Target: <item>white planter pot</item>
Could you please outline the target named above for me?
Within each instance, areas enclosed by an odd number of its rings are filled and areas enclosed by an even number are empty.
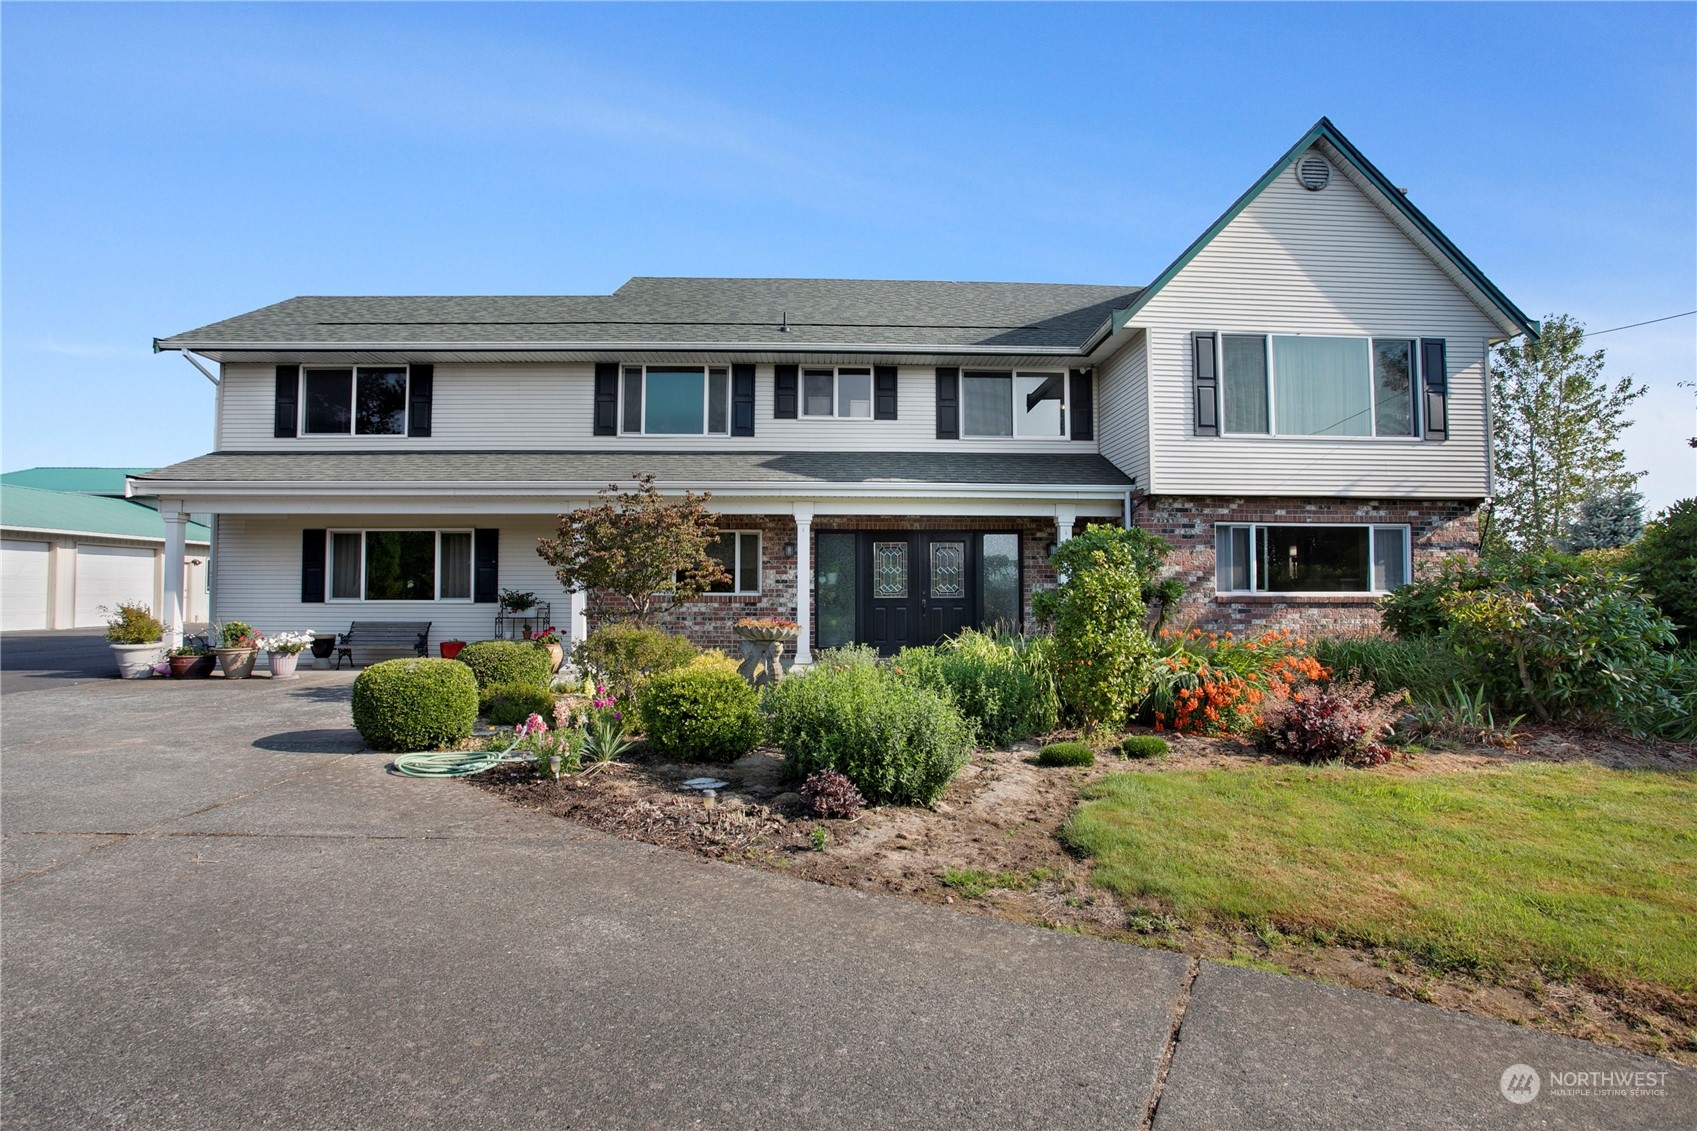
[[[296,669],[300,654],[296,653],[268,652],[271,678],[276,679],[292,679],[297,678]]]
[[[115,657],[121,679],[149,679],[153,673],[153,666],[164,661],[166,648],[162,642],[143,644],[108,644]]]

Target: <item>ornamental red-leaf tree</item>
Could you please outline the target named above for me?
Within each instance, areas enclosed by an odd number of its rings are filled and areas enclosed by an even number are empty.
[[[615,484],[600,491],[601,503],[559,515],[557,536],[539,540],[537,553],[552,566],[565,589],[599,591],[615,600],[612,619],[645,623],[706,593],[712,585],[729,581],[729,573],[708,551],[720,534],[707,506],[711,494],[686,492],[681,497],[665,498],[655,487],[654,474],[638,473],[635,491],[621,492]]]

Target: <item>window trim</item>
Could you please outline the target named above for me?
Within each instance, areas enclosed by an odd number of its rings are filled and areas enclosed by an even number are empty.
[[[1274,591],[1256,588],[1258,569],[1258,556],[1255,552],[1255,530],[1277,527],[1302,527],[1366,529],[1368,533],[1367,556],[1370,576],[1375,558],[1375,543],[1378,531],[1382,529],[1400,530],[1403,535],[1403,565],[1405,584],[1413,580],[1413,538],[1411,524],[1388,523],[1294,522],[1217,522],[1213,525],[1215,561],[1215,590],[1217,595],[1229,597],[1286,597],[1298,599],[1320,597],[1381,596],[1391,591],[1372,588],[1365,590]],[[1249,589],[1228,589],[1220,587],[1219,534],[1223,529],[1246,529],[1250,530]]]
[[[836,420],[863,423],[877,422],[877,367],[872,365],[810,365],[802,364],[797,366],[797,419],[815,421]],[[867,416],[844,416],[839,413],[840,376],[845,369],[850,370],[864,370],[867,376],[869,395]],[[807,412],[806,380],[809,372],[817,372],[829,369],[832,375],[831,400],[833,411],[829,414],[813,414]]]
[[[348,437],[359,441],[405,439],[411,435],[412,423],[411,363],[400,363],[331,365],[327,364],[300,364],[297,380],[297,436],[320,438]],[[402,426],[398,433],[357,433],[357,406],[359,386],[359,373],[361,369],[391,370],[399,368],[405,373]],[[352,371],[349,426],[347,431],[312,431],[307,428],[308,398],[305,390],[309,372],[335,371],[345,369]]]
[[[394,599],[375,599],[367,597],[367,554],[366,535],[372,533],[407,533],[428,532],[434,534],[435,558],[433,574],[434,592],[428,603],[471,604],[476,600],[476,532],[474,528],[409,526],[405,527],[331,527],[326,530],[325,545],[325,599],[327,603],[352,604],[362,603],[420,605],[426,601],[398,601]],[[446,534],[466,534],[470,537],[471,552],[469,593],[464,597],[445,597],[441,596],[442,576],[442,536]],[[358,585],[360,597],[339,597],[334,595],[334,548],[336,534],[358,534],[360,538]]]
[[[728,438],[733,431],[734,397],[732,366],[728,364],[641,364],[620,364],[618,371],[616,413],[617,435],[664,439],[705,438]],[[651,368],[674,372],[698,369],[703,377],[702,396],[702,417],[704,428],[700,433],[648,432],[647,417],[651,402],[646,380]],[[640,371],[642,387],[642,428],[639,432],[626,430],[626,379],[632,371]],[[712,390],[712,375],[714,370],[721,370],[725,375],[725,429],[721,431],[708,431]]]
[[[1217,380],[1219,402],[1220,438],[1336,443],[1341,442],[1417,442],[1423,439],[1423,423],[1420,391],[1423,387],[1420,353],[1421,335],[1396,333],[1354,334],[1322,333],[1296,333],[1255,330],[1215,330],[1201,332],[1215,334],[1218,343]],[[1286,433],[1278,431],[1276,400],[1276,367],[1272,342],[1275,337],[1344,339],[1367,342],[1368,368],[1367,372],[1369,432],[1365,434]],[[1224,338],[1228,336],[1262,338],[1265,361],[1265,389],[1268,425],[1268,432],[1233,432],[1226,429],[1228,392]],[[1405,435],[1380,435],[1376,433],[1378,385],[1374,368],[1376,344],[1382,342],[1408,342],[1411,348],[1410,385],[1412,431]]]
[[[982,369],[969,370],[962,368],[959,373],[959,390],[957,396],[960,438],[964,440],[1008,440],[1024,442],[1070,441],[1071,384],[1069,371],[1064,368],[1059,370],[1025,369],[1000,370]],[[1010,382],[1010,433],[990,435],[967,432],[966,392],[968,379],[974,376],[1000,376],[1007,375]],[[1057,434],[1020,434],[1017,428],[1020,417],[1018,382],[1020,377],[1050,377],[1059,376],[1061,385],[1061,411],[1060,428]]]
[[[763,594],[764,574],[764,542],[762,530],[754,529],[731,529],[723,528],[718,530],[717,537],[733,536],[732,589],[727,591],[707,592],[701,596],[711,598],[757,597]],[[742,538],[745,534],[755,537],[755,557],[756,587],[752,590],[740,589],[742,570]]]

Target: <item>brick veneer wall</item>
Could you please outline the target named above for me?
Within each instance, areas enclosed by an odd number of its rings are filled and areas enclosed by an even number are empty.
[[[724,516],[720,522],[721,530],[758,530],[761,534],[761,592],[758,596],[708,595],[675,610],[655,622],[663,630],[682,634],[700,647],[718,647],[736,654],[738,641],[731,626],[742,617],[772,617],[795,620],[796,557],[783,551],[796,540],[796,526],[791,515],[756,516]],[[1020,533],[1023,562],[1023,612],[1026,632],[1037,630],[1031,612],[1031,594],[1038,588],[1054,585],[1055,576],[1047,561],[1046,548],[1056,535],[1053,519],[1019,519],[877,516],[817,516],[812,527],[815,534],[826,531],[875,530],[980,531]],[[585,611],[591,631],[603,622],[615,604],[603,594],[592,592]],[[812,608],[818,608],[816,592]]]
[[[1306,634],[1378,632],[1381,624],[1374,598],[1362,596],[1293,595],[1217,596],[1215,586],[1215,524],[1252,522],[1291,525],[1319,523],[1406,524],[1411,528],[1414,575],[1423,577],[1445,558],[1478,555],[1477,500],[1320,500],[1293,498],[1236,498],[1163,496],[1143,499],[1135,513],[1136,525],[1162,536],[1175,547],[1167,559],[1167,574],[1185,581],[1186,595],[1168,617],[1170,627],[1195,627],[1241,634],[1269,628],[1290,628]]]

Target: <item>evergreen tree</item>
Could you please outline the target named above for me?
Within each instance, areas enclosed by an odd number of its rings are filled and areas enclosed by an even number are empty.
[[[1581,505],[1579,514],[1562,541],[1562,548],[1567,552],[1624,547],[1636,540],[1643,531],[1643,495],[1639,492],[1631,490],[1587,499]]]

